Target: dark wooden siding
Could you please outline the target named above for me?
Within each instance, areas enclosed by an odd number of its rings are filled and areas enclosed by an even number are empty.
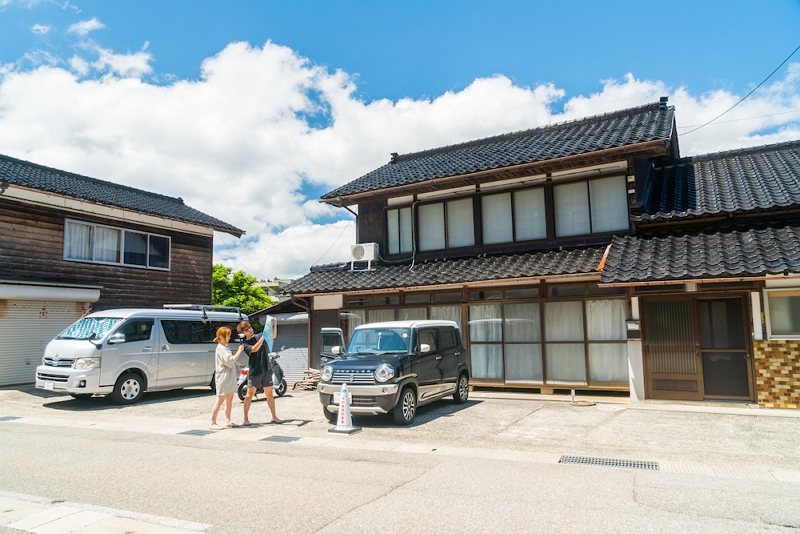
[[[49,208],[0,200],[0,279],[22,281],[96,285],[102,286],[100,300],[92,305],[95,311],[119,307],[160,307],[166,303],[211,303],[211,282],[213,238],[109,220],[101,218],[69,213]],[[78,262],[64,260],[64,227],[66,218],[171,236],[171,269],[166,271]]]
[[[384,201],[379,202],[368,202],[359,204],[358,209],[357,234],[357,243],[380,243],[380,253],[385,256],[388,244],[384,243],[385,237],[385,228]]]
[[[340,327],[339,320],[339,310],[321,310],[313,311],[309,312],[309,323],[308,327],[309,337],[309,367],[316,369],[320,369],[321,335],[321,328],[335,328]]]

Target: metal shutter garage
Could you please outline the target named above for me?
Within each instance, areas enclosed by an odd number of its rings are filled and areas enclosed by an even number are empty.
[[[307,323],[297,324],[287,324],[281,321],[279,316],[278,333],[273,346],[274,350],[280,355],[279,363],[284,372],[286,382],[291,387],[294,383],[303,379],[304,375],[304,371],[308,369],[308,343],[307,334],[308,330]]]
[[[29,300],[0,300],[0,386],[27,384],[35,382],[35,369],[40,364],[46,345],[57,335],[82,316],[85,310],[85,303]]]

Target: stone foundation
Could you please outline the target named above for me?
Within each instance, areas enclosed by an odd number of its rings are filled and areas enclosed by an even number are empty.
[[[754,355],[756,387],[756,393],[759,406],[773,408],[787,408],[800,409],[800,340],[754,341]]]

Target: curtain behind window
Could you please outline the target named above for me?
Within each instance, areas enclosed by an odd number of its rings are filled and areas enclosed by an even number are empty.
[[[95,227],[94,242],[94,261],[98,261],[119,263],[120,251],[120,231],[116,229],[99,226]]]
[[[589,183],[591,203],[591,216],[593,233],[621,230],[627,230],[629,226],[627,191],[627,185],[624,176],[592,180]]]
[[[502,342],[502,323],[501,306],[498,304],[490,304],[488,305],[475,305],[469,307],[470,320],[469,321],[470,342]]]
[[[444,249],[445,245],[444,210],[444,205],[441,203],[424,205],[419,207],[419,242],[421,251]]]
[[[511,198],[511,193],[500,194],[483,196],[481,201],[482,213],[483,240],[484,244],[504,243],[513,241]]]
[[[372,323],[394,321],[394,315],[395,317],[394,309],[369,309],[367,315],[367,323]]]
[[[423,307],[424,308],[399,308],[397,311],[397,320],[427,320],[427,309]]]
[[[66,249],[66,257],[69,259],[84,260],[92,260],[93,226],[74,222],[67,222],[67,236],[65,245]]]
[[[470,348],[471,368],[472,378],[497,379],[503,379],[503,371],[502,344],[474,344]]]
[[[626,301],[618,300],[586,300],[587,329],[587,340],[622,341],[626,339],[625,322],[627,314]],[[607,381],[628,382],[628,372],[627,343],[590,343],[588,348],[590,377],[591,381]]]
[[[543,378],[542,367],[542,351],[541,344],[506,344],[504,348],[504,354],[506,370],[506,381],[534,381],[541,382]]]
[[[430,319],[435,320],[447,320],[456,322],[461,330],[461,306],[435,306],[430,308]]]
[[[352,335],[355,328],[366,322],[366,314],[364,310],[348,310],[339,314],[344,317],[346,321],[347,334],[348,344],[350,339],[352,339]]]
[[[582,301],[568,301],[566,302],[545,302],[545,337],[548,342],[555,341],[577,341],[581,343],[546,343],[547,380],[553,382],[584,382],[586,378],[586,371],[584,339],[583,312]]]

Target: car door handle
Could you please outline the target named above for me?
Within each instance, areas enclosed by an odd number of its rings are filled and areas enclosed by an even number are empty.
[[[435,359],[437,360],[441,360],[442,359],[442,355],[437,355]]]
[[[169,346],[167,345],[162,345],[162,346],[161,350],[164,351],[169,351]]]
[[[145,352],[151,352],[152,350],[152,346],[145,346],[147,347],[143,347],[142,351]]]
[[[455,352],[454,355],[456,356],[458,356],[462,353],[460,352]]]

